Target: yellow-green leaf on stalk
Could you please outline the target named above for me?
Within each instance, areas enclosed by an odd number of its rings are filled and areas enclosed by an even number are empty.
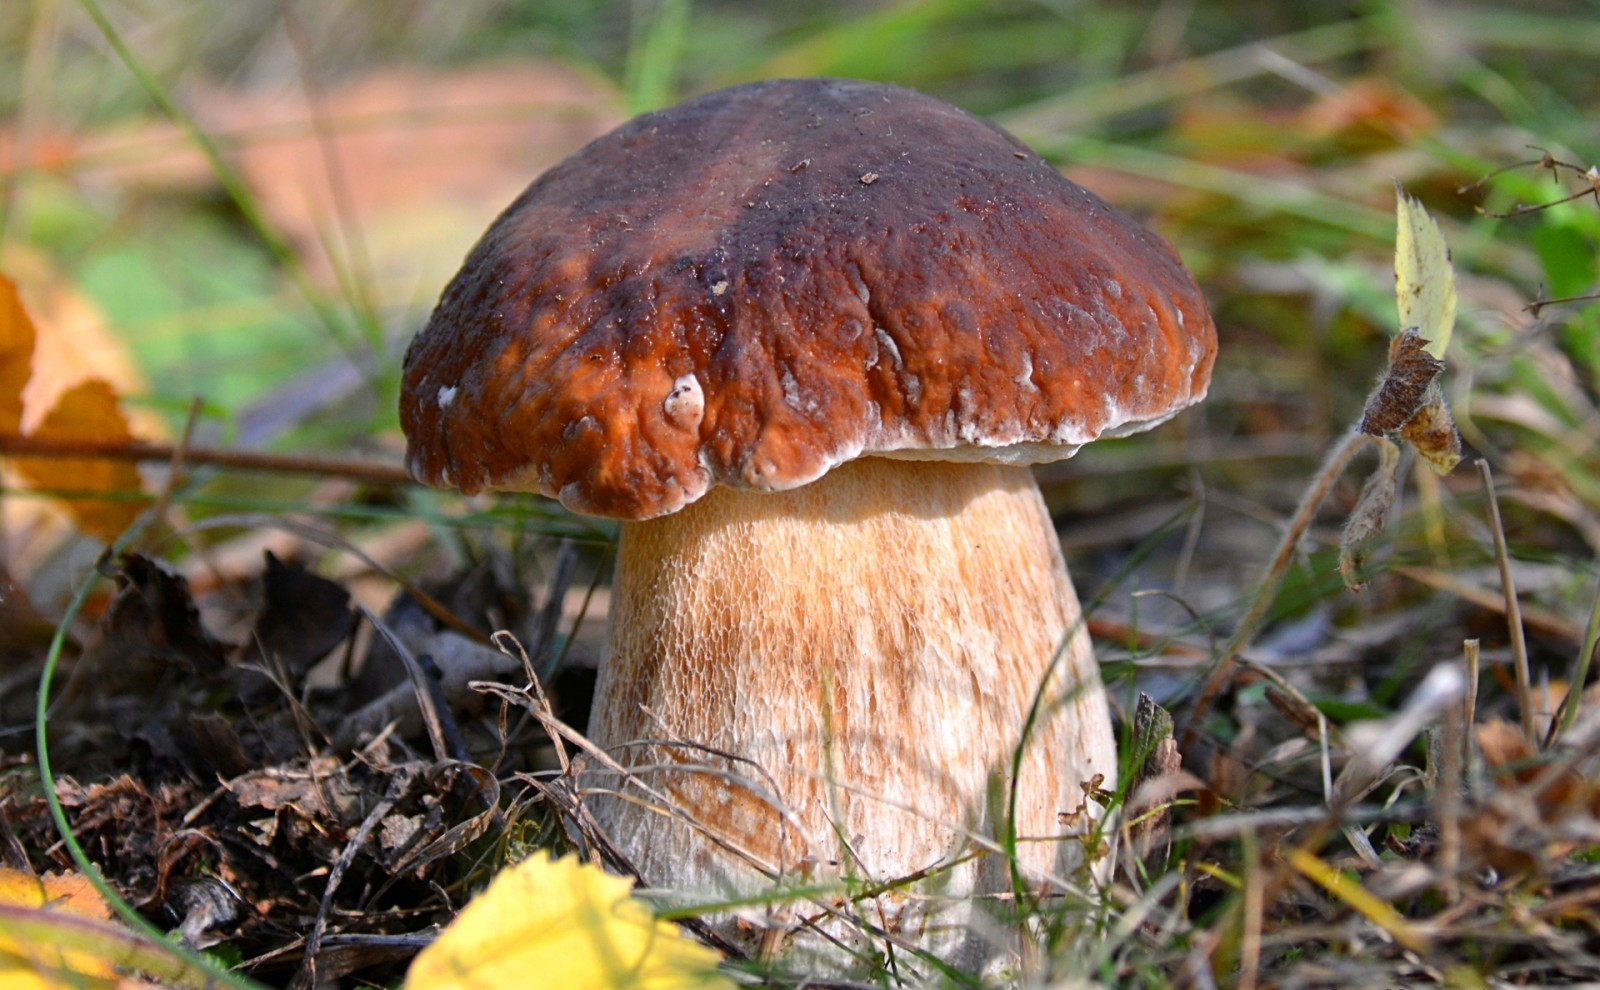
[[[1457,303],[1454,275],[1449,250],[1435,221],[1423,206],[1396,183],[1397,228],[1395,258],[1396,290],[1400,330],[1415,326],[1429,343],[1425,349],[1436,358],[1443,359],[1454,325]]]

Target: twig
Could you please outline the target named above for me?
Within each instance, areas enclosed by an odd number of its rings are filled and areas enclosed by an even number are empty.
[[[1584,302],[1600,300],[1600,293],[1592,292],[1555,298],[1541,298],[1533,300],[1522,308],[1536,318],[1540,315],[1543,308],[1547,306],[1575,302]]]
[[[436,760],[441,762],[453,759],[470,764],[471,758],[449,711],[449,706],[438,686],[438,682],[391,629],[367,608],[361,605],[359,612],[401,660],[410,678],[420,714],[430,740]]]
[[[1459,903],[1462,897],[1460,878],[1463,844],[1461,825],[1463,773],[1463,751],[1470,746],[1471,725],[1463,720],[1463,709],[1452,707],[1445,714],[1435,795],[1435,805],[1439,831],[1439,860],[1443,892],[1447,903]],[[1476,685],[1468,684],[1466,698],[1473,698]]]
[[[1490,172],[1475,182],[1459,188],[1457,192],[1463,194],[1486,184],[1489,179],[1514,169],[1529,166],[1550,170],[1553,181],[1559,184],[1561,172],[1565,170],[1577,176],[1587,187],[1556,200],[1537,204],[1518,204],[1510,211],[1496,212],[1477,207],[1477,212],[1492,218],[1513,218],[1544,210],[1556,205],[1590,196],[1600,205],[1600,168],[1591,165],[1586,169],[1582,166],[1556,159],[1548,150],[1529,145],[1542,153],[1539,159],[1515,163]]]
[[[343,477],[375,484],[413,484],[413,480],[402,467],[386,464],[211,448],[183,447],[180,454],[182,463],[211,465],[251,471]],[[181,445],[160,444],[137,440],[89,440],[0,434],[0,454],[41,458],[99,458],[113,460],[171,462],[178,456]]]
[[[1486,459],[1478,458],[1475,463],[1484,491],[1505,603],[1507,622],[1513,656],[1520,720],[1525,734],[1530,742],[1537,742],[1530,674],[1524,630],[1502,522],[1490,467]]]
[[[184,466],[191,444],[192,436],[202,410],[202,401],[197,397],[192,400],[183,431],[169,461],[166,481],[154,502],[153,526],[167,528],[168,513],[173,496],[184,478]],[[146,541],[152,542],[151,531],[147,531]]]

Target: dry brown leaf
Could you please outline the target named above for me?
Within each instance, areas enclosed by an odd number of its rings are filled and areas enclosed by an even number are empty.
[[[1553,822],[1579,807],[1587,808],[1591,814],[1600,810],[1600,785],[1571,768],[1553,771],[1537,758],[1538,752],[1520,729],[1505,720],[1496,718],[1477,726],[1475,735],[1485,763],[1492,773],[1510,786],[1536,785],[1531,796],[1534,806],[1545,820]],[[1553,772],[1553,779],[1545,780]]]
[[[1410,443],[1438,474],[1447,475],[1458,465],[1462,458],[1460,437],[1447,404],[1436,382],[1429,392],[1427,402],[1401,428],[1400,435]]]
[[[83,660],[101,691],[142,696],[159,688],[168,669],[176,669],[182,678],[194,682],[224,669],[224,647],[207,633],[185,580],[157,562],[136,554],[123,554],[116,577],[117,591],[84,643]]]
[[[31,435],[42,438],[103,440],[108,441],[134,439],[112,386],[101,379],[90,379],[64,392]],[[36,488],[126,495],[143,492],[142,480],[135,466],[130,462],[83,458],[16,458],[16,468]],[[86,496],[65,498],[65,502],[84,530],[106,539],[113,539],[130,525],[147,502],[143,497],[111,499]]]
[[[1416,327],[1408,327],[1391,340],[1388,371],[1378,388],[1369,396],[1359,427],[1360,432],[1374,436],[1381,436],[1401,430],[1428,402],[1436,381],[1445,365],[1426,350],[1428,343]]]
[[[31,377],[33,353],[37,335],[33,322],[22,304],[15,282],[0,273],[0,432],[15,434],[19,432],[23,413],[23,391]]]
[[[12,280],[0,292],[0,339],[0,362],[12,376],[0,388],[6,396],[20,395],[20,422],[13,405],[8,423],[0,424],[0,432],[33,434],[67,391],[92,376],[110,382],[114,392],[121,395],[141,394],[147,387],[127,346],[115,336],[99,308],[40,254],[20,245],[7,250],[7,277]],[[56,572],[45,565],[63,541],[85,528],[69,507],[48,499],[6,499],[0,507],[5,537],[5,552],[13,575],[27,575],[25,593],[44,601],[60,591],[54,584]],[[147,409],[127,417],[139,436],[148,438],[163,435],[159,417]],[[21,487],[35,483],[8,464],[6,483]],[[16,328],[25,319],[31,329],[31,346],[5,331]]]
[[[1515,766],[1532,759],[1534,752],[1532,745],[1521,730],[1504,719],[1492,718],[1476,727],[1475,734],[1478,745],[1486,764],[1503,773],[1513,773],[1520,780],[1525,782],[1537,774],[1537,767]]]
[[[1318,138],[1335,140],[1348,150],[1368,152],[1412,141],[1417,135],[1437,129],[1438,117],[1425,104],[1387,78],[1373,77],[1351,81],[1320,97],[1300,113],[1297,122],[1307,133]]]
[[[313,573],[296,561],[284,562],[268,550],[262,581],[264,604],[253,631],[244,644],[238,664],[239,693],[247,702],[262,702],[283,686],[298,694],[307,673],[314,663],[345,640],[355,628],[356,618],[350,607],[350,595],[343,586]]]

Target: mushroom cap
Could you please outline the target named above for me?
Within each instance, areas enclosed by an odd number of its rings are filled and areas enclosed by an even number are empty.
[[[590,144],[536,180],[486,231],[406,354],[401,409],[410,469],[421,481],[463,489],[538,491],[584,513],[637,520],[674,512],[719,484],[774,491],[805,485],[842,462],[868,455],[1028,463],[1066,458],[1086,441],[1150,427],[1205,396],[1217,343],[1202,295],[1168,243],[1061,174],[1007,132],[938,100],[892,85],[812,77],[741,84],[635,119]]]

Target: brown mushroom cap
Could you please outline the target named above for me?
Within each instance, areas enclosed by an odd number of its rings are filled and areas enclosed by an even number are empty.
[[[634,120],[597,140],[537,180],[489,227],[406,355],[401,413],[411,471],[423,481],[462,488],[539,491],[580,512],[637,520],[674,512],[719,483],[765,490],[797,488],[851,458],[873,455],[1030,463],[1059,459],[1099,436],[1143,430],[1204,396],[1215,352],[1215,329],[1197,287],[1167,243],[1062,175],[1010,135],[943,102],[899,87],[835,79],[798,79],[737,85]]]

